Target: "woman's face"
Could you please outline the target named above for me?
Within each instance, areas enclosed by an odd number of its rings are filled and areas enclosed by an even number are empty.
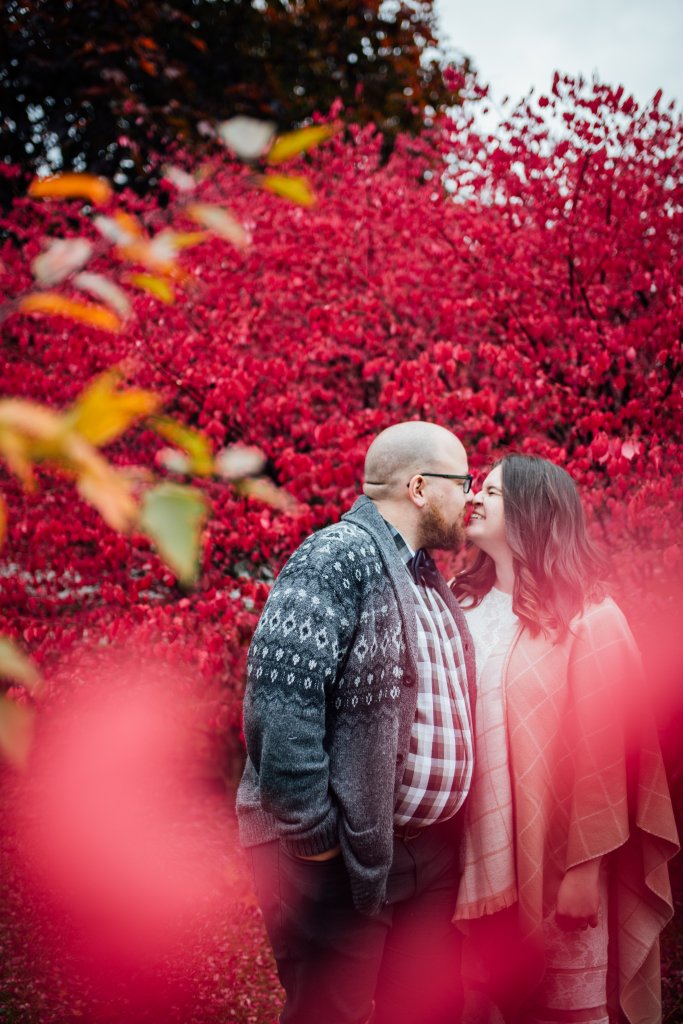
[[[503,548],[508,548],[505,533],[504,506],[502,488],[502,466],[498,465],[492,469],[486,478],[480,491],[473,496],[472,513],[466,531],[467,539],[492,556]]]

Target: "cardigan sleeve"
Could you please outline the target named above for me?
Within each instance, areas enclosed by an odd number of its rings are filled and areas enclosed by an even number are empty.
[[[292,556],[273,587],[249,650],[247,685],[244,704],[244,728],[247,750],[258,774],[261,805],[275,817],[283,841],[292,852],[307,855],[323,852],[338,842],[337,810],[329,789],[328,755],[324,745],[329,691],[347,655],[357,625],[359,593],[344,574],[337,543],[324,535],[315,535]]]

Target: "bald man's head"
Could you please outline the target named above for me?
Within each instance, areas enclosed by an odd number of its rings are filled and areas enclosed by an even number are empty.
[[[423,472],[453,471],[451,463],[453,458],[466,459],[465,449],[454,434],[439,425],[422,421],[408,421],[391,426],[379,434],[371,444],[366,455],[364,493],[375,500],[390,498],[406,485],[407,481],[416,473]]]

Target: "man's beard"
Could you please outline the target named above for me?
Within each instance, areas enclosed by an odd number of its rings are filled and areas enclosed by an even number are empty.
[[[433,506],[425,510],[420,524],[419,539],[419,547],[442,550],[456,550],[462,545],[465,539],[464,525],[462,516],[456,521],[448,523],[438,507]]]

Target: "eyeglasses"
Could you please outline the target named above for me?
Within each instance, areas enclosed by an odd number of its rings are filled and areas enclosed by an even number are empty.
[[[433,473],[423,473],[415,474],[425,477],[434,477],[462,481],[462,489],[464,494],[468,494],[470,492],[473,481],[473,475],[469,474],[461,475],[455,474]],[[410,481],[406,486],[406,487],[410,487]]]

